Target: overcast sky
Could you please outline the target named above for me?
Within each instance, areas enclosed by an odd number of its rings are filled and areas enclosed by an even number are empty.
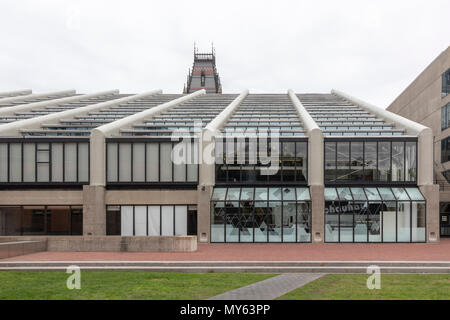
[[[209,51],[213,41],[216,49],[218,70],[220,74],[224,93],[237,93],[248,87],[250,92],[283,93],[291,88],[298,92],[329,92],[333,87],[383,107],[388,106],[431,61],[450,45],[450,0],[406,1],[345,1],[299,1],[229,1],[168,1],[100,0],[78,1],[0,0],[0,91],[31,88],[35,92],[70,89],[85,93],[117,88],[123,93],[134,93],[160,88],[167,93],[180,93],[193,60],[193,43],[196,42],[201,51]]]

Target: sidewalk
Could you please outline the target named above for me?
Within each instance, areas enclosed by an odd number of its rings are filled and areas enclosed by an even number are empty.
[[[199,244],[196,252],[185,253],[163,252],[42,252],[4,259],[0,261],[450,261],[450,239],[441,239],[441,244],[405,244],[399,243],[385,244],[281,244]]]
[[[283,274],[233,290],[224,293],[208,299],[209,300],[273,300],[283,295],[323,276],[325,274],[310,274],[306,273],[304,274]]]

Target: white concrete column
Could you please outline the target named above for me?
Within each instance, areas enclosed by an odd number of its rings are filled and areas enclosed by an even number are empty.
[[[324,243],[324,156],[324,139],[323,132],[308,112],[296,95],[293,90],[289,89],[288,92],[289,97],[302,123],[308,137],[308,184],[310,188],[312,207],[312,230],[311,234],[313,243]]]
[[[245,90],[235,99],[210,122],[205,127],[202,131],[200,143],[201,145],[201,160],[199,172],[199,179],[197,203],[197,208],[198,224],[197,229],[199,242],[210,242],[210,201],[215,183],[215,136],[220,134],[220,131],[226,124],[248,95],[249,91]]]

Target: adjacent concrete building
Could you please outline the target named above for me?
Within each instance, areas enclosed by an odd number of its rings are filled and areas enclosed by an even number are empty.
[[[81,235],[86,238],[99,237],[103,243],[109,236],[117,242],[117,237],[170,237],[197,236],[198,242],[439,242],[437,187],[433,179],[433,134],[429,128],[336,90],[322,94],[298,94],[289,89],[283,94],[251,94],[248,90],[235,94],[222,94],[214,64],[211,81],[194,85],[194,70],[183,94],[165,94],[159,90],[124,95],[115,90],[86,95],[71,94],[67,97],[51,97],[44,101],[26,102],[0,109],[0,235],[21,237],[65,235]],[[201,55],[196,53],[194,69]]]
[[[387,109],[402,116],[422,124],[432,129],[433,139],[433,163],[429,165],[434,171],[434,182],[440,186],[439,196],[440,206],[440,236],[450,236],[450,187],[449,183],[450,179],[450,46],[436,58],[395,100]]]

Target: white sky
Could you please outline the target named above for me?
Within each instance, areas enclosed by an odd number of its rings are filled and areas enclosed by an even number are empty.
[[[359,0],[271,1],[213,1],[105,0],[75,1],[1,0],[0,5],[0,91],[31,89],[35,92],[70,89],[85,93],[117,88],[123,93],[136,93],[153,89],[162,89],[167,93],[180,93],[193,60],[193,44],[195,40],[202,52],[209,50],[213,41],[216,48],[218,69],[225,93],[237,93],[248,87],[250,92],[283,93],[291,88],[298,92],[329,92],[333,87],[380,106],[387,107],[428,64],[450,45],[450,0],[406,1],[393,0],[363,1]]]

